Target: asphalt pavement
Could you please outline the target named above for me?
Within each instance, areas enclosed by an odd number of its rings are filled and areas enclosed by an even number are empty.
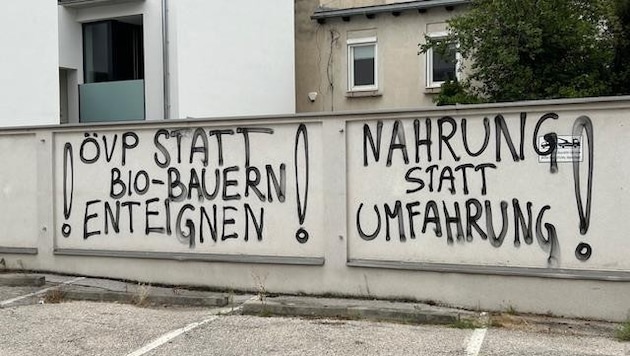
[[[373,300],[222,293],[173,287],[160,287],[114,280],[45,274],[5,274],[0,274],[0,355],[253,355],[571,355],[630,355],[630,343],[619,342],[614,336],[618,324],[601,321],[575,320],[545,316],[486,313],[423,304]]]

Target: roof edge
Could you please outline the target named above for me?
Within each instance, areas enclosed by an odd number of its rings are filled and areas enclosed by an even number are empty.
[[[345,17],[356,15],[372,15],[387,12],[399,12],[408,10],[425,9],[443,6],[453,6],[465,4],[471,2],[471,0],[421,0],[417,1],[411,1],[407,2],[359,7],[338,9],[332,9],[323,7],[317,8],[311,18],[313,20],[322,20],[330,18]]]

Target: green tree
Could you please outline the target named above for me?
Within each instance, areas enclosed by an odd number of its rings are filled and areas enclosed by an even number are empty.
[[[480,98],[466,90],[466,88],[459,81],[455,80],[447,80],[441,85],[441,89],[437,96],[432,100],[438,106],[446,105],[463,104],[475,104],[481,102]]]
[[[616,33],[616,39],[615,56],[612,69],[613,78],[612,79],[612,86],[613,94],[622,95],[630,94],[630,1],[626,0],[616,0],[616,7],[615,11],[619,24]]]
[[[627,2],[627,0],[472,0],[470,7],[465,13],[449,21],[449,37],[445,40],[437,41],[427,37],[427,43],[420,46],[423,53],[430,48],[442,52],[448,43],[457,43],[461,55],[469,65],[465,72],[467,78],[463,86],[469,95],[477,95],[488,101],[508,101],[608,95],[612,92],[611,80],[616,51],[618,27],[618,19],[615,13],[616,1]]]

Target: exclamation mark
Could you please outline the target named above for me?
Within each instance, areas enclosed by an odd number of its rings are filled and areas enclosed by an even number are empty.
[[[70,217],[72,209],[74,177],[73,170],[73,156],[72,145],[68,142],[64,144],[63,177],[63,187],[64,209],[64,218],[66,221],[62,226],[61,232],[64,237],[69,237],[71,230],[71,226],[66,222]]]
[[[572,133],[573,137],[578,137],[582,135],[583,131],[586,131],[586,136],[588,143],[588,176],[586,198],[586,204],[584,205],[582,199],[580,179],[580,163],[575,154],[573,156],[573,172],[575,187],[575,194],[579,217],[579,230],[581,235],[585,235],[589,229],[591,208],[593,167],[593,160],[594,156],[593,151],[594,146],[593,133],[593,126],[590,118],[586,116],[579,116],[574,123]],[[575,251],[576,258],[581,261],[587,261],[591,256],[592,252],[592,248],[588,243],[580,242]]]
[[[306,214],[308,198],[309,176],[308,136],[306,127],[304,124],[300,124],[296,133],[294,157],[295,176],[296,184],[297,209],[300,227],[296,232],[296,240],[301,243],[306,243],[309,238],[309,234],[302,226],[304,222]]]

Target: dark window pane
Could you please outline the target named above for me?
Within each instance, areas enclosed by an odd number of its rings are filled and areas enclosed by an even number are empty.
[[[432,76],[434,82],[441,82],[450,79],[452,80],[455,79],[456,73],[456,49],[455,45],[449,45],[447,52],[443,55],[437,52],[438,51],[433,51],[433,61]]]
[[[109,20],[95,23],[87,23],[83,25],[84,45],[84,79],[85,83],[144,79],[142,24],[131,23],[125,21]]]
[[[368,59],[355,60],[354,69],[354,86],[370,85],[375,85],[374,70],[374,58]]]
[[[112,28],[113,49],[112,53],[113,59],[113,80],[131,80],[143,78],[142,67],[142,28],[141,26],[120,22],[115,22]]]
[[[375,49],[374,45],[369,45],[367,46],[357,46],[353,48],[354,60],[354,73],[353,71],[354,79],[354,86],[358,86],[375,85]]]
[[[110,80],[110,50],[109,46],[110,40],[109,22],[100,22],[102,23],[84,24],[84,50],[85,72],[85,82],[89,83],[94,82],[101,82]]]

